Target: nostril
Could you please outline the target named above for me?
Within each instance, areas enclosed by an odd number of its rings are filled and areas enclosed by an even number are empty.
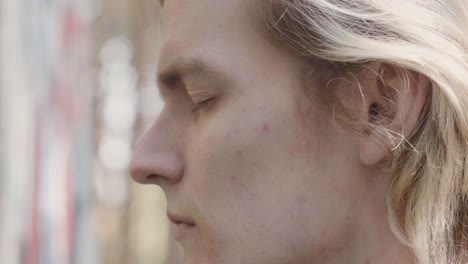
[[[146,177],[145,181],[148,183],[154,183],[162,176],[160,176],[156,174],[152,174],[147,176]]]
[[[161,185],[161,183],[167,180],[167,178],[161,175],[157,174],[149,174],[147,175],[141,179],[136,182],[138,182],[142,184]]]

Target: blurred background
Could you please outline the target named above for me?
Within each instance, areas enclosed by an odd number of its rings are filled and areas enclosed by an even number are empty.
[[[127,170],[133,147],[162,107],[155,84],[160,9],[157,0],[0,0],[0,263],[5,264],[111,264],[130,263],[173,264],[180,263],[180,253],[177,246],[170,242],[164,197],[159,187],[135,185],[130,179]]]

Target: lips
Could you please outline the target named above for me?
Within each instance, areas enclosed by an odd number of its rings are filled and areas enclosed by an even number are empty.
[[[184,224],[185,225],[191,226],[195,226],[195,223],[192,218],[184,216],[177,215],[169,212],[167,212],[167,215],[169,219],[173,224],[178,225]]]
[[[195,234],[195,229],[196,225],[192,218],[184,216],[177,215],[168,212],[167,215],[172,224],[171,229],[174,235],[175,240],[180,242],[185,241],[189,238],[194,236]]]

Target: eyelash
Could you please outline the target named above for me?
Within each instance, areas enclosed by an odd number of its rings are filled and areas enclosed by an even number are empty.
[[[203,108],[207,106],[212,102],[214,98],[211,98],[195,104],[195,106],[192,110],[193,113],[195,113],[202,109]]]

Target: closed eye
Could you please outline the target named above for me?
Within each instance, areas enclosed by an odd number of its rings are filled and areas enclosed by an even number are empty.
[[[205,100],[201,102],[195,104],[195,106],[192,110],[193,113],[195,113],[201,110],[202,109],[207,107],[213,102],[214,98],[210,98],[210,99]]]

